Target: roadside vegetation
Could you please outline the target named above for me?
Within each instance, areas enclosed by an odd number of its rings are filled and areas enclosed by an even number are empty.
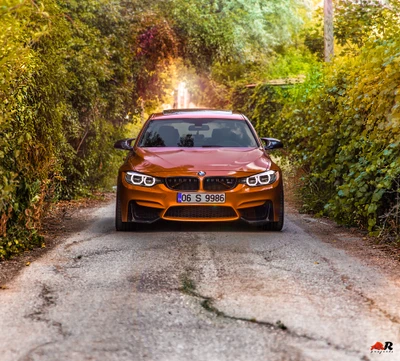
[[[265,85],[258,86],[254,91],[246,90],[245,102],[237,102],[238,107],[251,117],[262,134],[282,138],[288,148],[288,160],[295,169],[303,211],[331,217],[343,225],[360,227],[385,240],[400,244],[400,43],[398,35],[400,28],[400,2],[393,1],[384,5],[379,1],[342,1],[337,3],[335,11],[336,56],[329,64],[317,63],[307,74],[305,82],[298,85],[278,88]],[[322,59],[315,35],[323,34],[317,23],[307,34],[311,51],[315,51]],[[244,99],[236,94],[238,100]]]
[[[326,65],[322,61],[323,45],[320,10],[315,10],[317,1],[288,0],[284,1],[232,0],[228,1],[196,0],[188,2],[184,0],[0,0],[0,261],[42,243],[40,232],[42,218],[51,203],[58,200],[88,196],[95,190],[108,189],[114,184],[117,166],[124,156],[111,150],[115,140],[135,134],[148,114],[174,102],[174,91],[183,80],[191,94],[192,102],[200,106],[232,108],[242,111],[252,119],[262,135],[280,137],[288,146],[288,158],[301,180],[300,194],[306,211],[332,216],[345,224],[368,228],[370,232],[383,233],[399,239],[399,199],[399,76],[400,43],[398,39],[400,6],[397,0],[384,5],[377,1],[337,1],[335,30],[338,45],[334,61]],[[307,79],[301,85],[286,87],[270,87],[268,80],[279,78],[294,78]],[[254,89],[245,85],[260,84]]]

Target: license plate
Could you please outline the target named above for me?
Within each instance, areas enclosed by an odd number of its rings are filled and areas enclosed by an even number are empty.
[[[219,203],[217,204],[225,203],[225,194],[223,193],[214,193],[216,194],[210,193],[178,193],[177,200],[178,203],[198,203],[196,204],[205,203]]]

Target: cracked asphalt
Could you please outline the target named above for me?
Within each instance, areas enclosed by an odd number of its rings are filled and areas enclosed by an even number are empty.
[[[35,261],[0,291],[0,361],[155,360],[276,361],[337,360],[400,360],[400,265],[381,256],[382,267],[375,261],[378,253],[372,253],[357,235],[327,223],[289,212],[283,232],[266,232],[241,224],[201,224],[161,223],[145,227],[137,232],[114,232],[114,203],[95,210],[93,222],[84,230],[63,241],[54,249]],[[393,352],[371,353],[370,347],[377,342],[393,342]]]

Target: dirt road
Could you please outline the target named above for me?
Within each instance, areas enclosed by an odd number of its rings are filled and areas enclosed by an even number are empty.
[[[157,224],[133,233],[118,233],[114,231],[114,203],[96,210],[93,224],[83,231],[67,239],[26,268],[0,292],[0,361],[155,360],[259,361],[274,360],[284,361],[323,360],[400,360],[400,265],[365,246],[360,237],[326,222],[289,212],[284,230],[280,233],[268,233],[240,224]],[[369,350],[379,341],[387,350]]]

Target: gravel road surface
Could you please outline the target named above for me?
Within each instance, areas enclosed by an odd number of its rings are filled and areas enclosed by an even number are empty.
[[[241,224],[203,224],[161,223],[145,227],[137,232],[114,232],[114,203],[95,210],[93,222],[89,227],[67,239],[26,268],[0,291],[0,361],[77,361],[144,360],[265,361],[269,360],[292,361],[400,360],[400,294],[399,263],[381,258],[380,264],[358,236],[327,223],[289,212],[283,232],[266,232]],[[370,347],[378,342],[394,344],[386,350],[370,352]]]

